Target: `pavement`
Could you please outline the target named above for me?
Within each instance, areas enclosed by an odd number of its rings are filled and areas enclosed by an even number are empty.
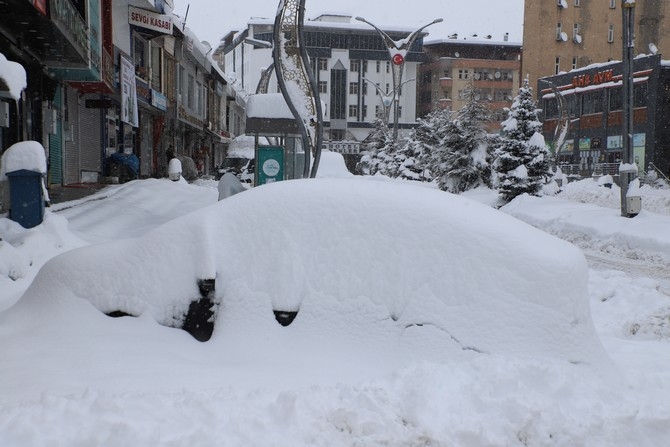
[[[83,183],[81,184],[73,184],[65,186],[56,185],[52,185],[48,188],[48,192],[51,204],[57,204],[74,200],[82,199],[99,191],[108,186],[110,184],[90,183]]]

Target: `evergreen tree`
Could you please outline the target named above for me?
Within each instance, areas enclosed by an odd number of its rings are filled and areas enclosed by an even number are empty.
[[[366,175],[373,175],[378,172],[387,175],[387,165],[390,160],[388,154],[392,148],[392,135],[387,125],[383,120],[378,118],[375,122],[375,127],[372,131],[361,144],[362,156],[358,166],[358,171]]]
[[[549,159],[547,147],[541,134],[542,124],[538,118],[536,105],[532,98],[532,91],[527,78],[508,112],[508,117],[502,124],[502,134],[496,146],[493,167],[495,175],[495,184],[504,200],[509,202],[517,196],[525,193],[536,195],[540,192],[542,185],[549,179]]]
[[[490,172],[489,168],[488,141],[483,123],[489,119],[489,112],[486,106],[478,100],[475,90],[471,84],[466,87],[463,93],[466,100],[465,106],[454,115],[453,120],[450,114],[443,117],[439,126],[435,126],[435,136],[437,143],[431,154],[428,165],[440,189],[454,193],[459,193],[483,184],[490,185]]]
[[[411,131],[409,138],[399,143],[399,146],[394,155],[394,165],[395,171],[393,177],[397,177],[409,180],[420,181],[426,181],[430,180],[430,176],[423,162],[422,154],[425,149],[424,145],[416,138],[417,130],[416,128]]]

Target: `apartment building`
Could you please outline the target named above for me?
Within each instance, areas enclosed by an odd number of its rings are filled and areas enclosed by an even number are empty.
[[[622,0],[525,0],[524,21],[522,75],[529,75],[531,86],[536,86],[539,78],[583,68],[592,64],[619,60],[623,59],[622,36]],[[670,53],[670,3],[666,0],[641,0],[636,2],[635,13],[635,54],[648,54],[656,51]]]
[[[453,36],[452,38],[425,42],[423,49],[429,60],[418,68],[420,73],[418,115],[424,116],[437,107],[457,111],[465,105],[464,91],[467,85],[472,83],[477,98],[488,106],[491,112],[487,130],[494,132],[500,129],[500,122],[505,119],[504,109],[510,107],[520,85],[521,43],[508,42],[506,35],[503,41],[495,41],[489,38],[466,40]]]
[[[393,92],[393,75],[389,53],[378,33],[368,25],[355,21],[347,14],[323,14],[304,23],[305,42],[319,89],[324,110],[324,139],[328,145],[331,141],[346,141],[359,142],[365,139],[374,126],[375,119],[386,111],[382,96]],[[223,62],[227,76],[232,79],[237,90],[236,103],[242,102],[244,95],[255,94],[262,72],[272,63],[272,50],[253,42],[260,41],[272,42],[273,36],[273,21],[266,19],[252,19],[243,31],[227,34],[222,41],[222,46],[214,52]],[[403,78],[403,84],[398,93],[398,120],[400,133],[414,126],[416,118],[416,81],[419,63],[423,61],[423,34],[415,40],[405,59]],[[405,38],[414,30],[402,27],[384,28],[393,40]],[[273,74],[268,87],[268,93],[280,92]],[[355,152],[355,145],[339,145]],[[389,123],[394,121],[392,109],[389,115]],[[331,149],[338,149],[334,144]]]

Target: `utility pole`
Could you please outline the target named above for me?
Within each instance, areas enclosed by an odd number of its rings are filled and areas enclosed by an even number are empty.
[[[641,211],[641,197],[629,195],[630,183],[637,178],[638,170],[634,160],[633,146],[634,124],[634,90],[633,71],[634,53],[635,0],[622,0],[623,40],[623,77],[622,81],[623,107],[623,126],[622,130],[623,148],[623,153],[619,171],[621,194],[621,216],[626,217],[634,217]]]

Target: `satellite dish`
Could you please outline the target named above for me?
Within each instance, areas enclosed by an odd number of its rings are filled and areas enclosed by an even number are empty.
[[[566,0],[559,0],[558,5],[562,8],[567,9],[568,5]]]
[[[489,80],[493,80],[494,79],[494,75],[491,73],[489,73],[488,76]]]
[[[495,76],[496,79],[500,79],[501,78],[501,74],[500,71],[496,71]]]
[[[655,44],[650,42],[648,46],[649,49],[651,54],[656,55],[658,52],[659,51]]]
[[[480,94],[476,94],[475,96],[475,100],[479,101],[481,97]]]
[[[578,34],[574,36],[573,39],[575,43],[580,44],[582,42],[582,38],[581,35]]]
[[[459,56],[460,58],[460,56],[459,52],[455,52],[454,55],[454,56],[458,58]]]
[[[490,93],[488,96],[487,94],[487,99],[490,101],[494,100],[493,99],[493,97]]]
[[[566,32],[561,32],[560,36],[562,41],[566,42],[568,40],[568,36]]]
[[[475,75],[475,79],[478,80],[481,78],[481,74],[480,73],[476,73]]]

